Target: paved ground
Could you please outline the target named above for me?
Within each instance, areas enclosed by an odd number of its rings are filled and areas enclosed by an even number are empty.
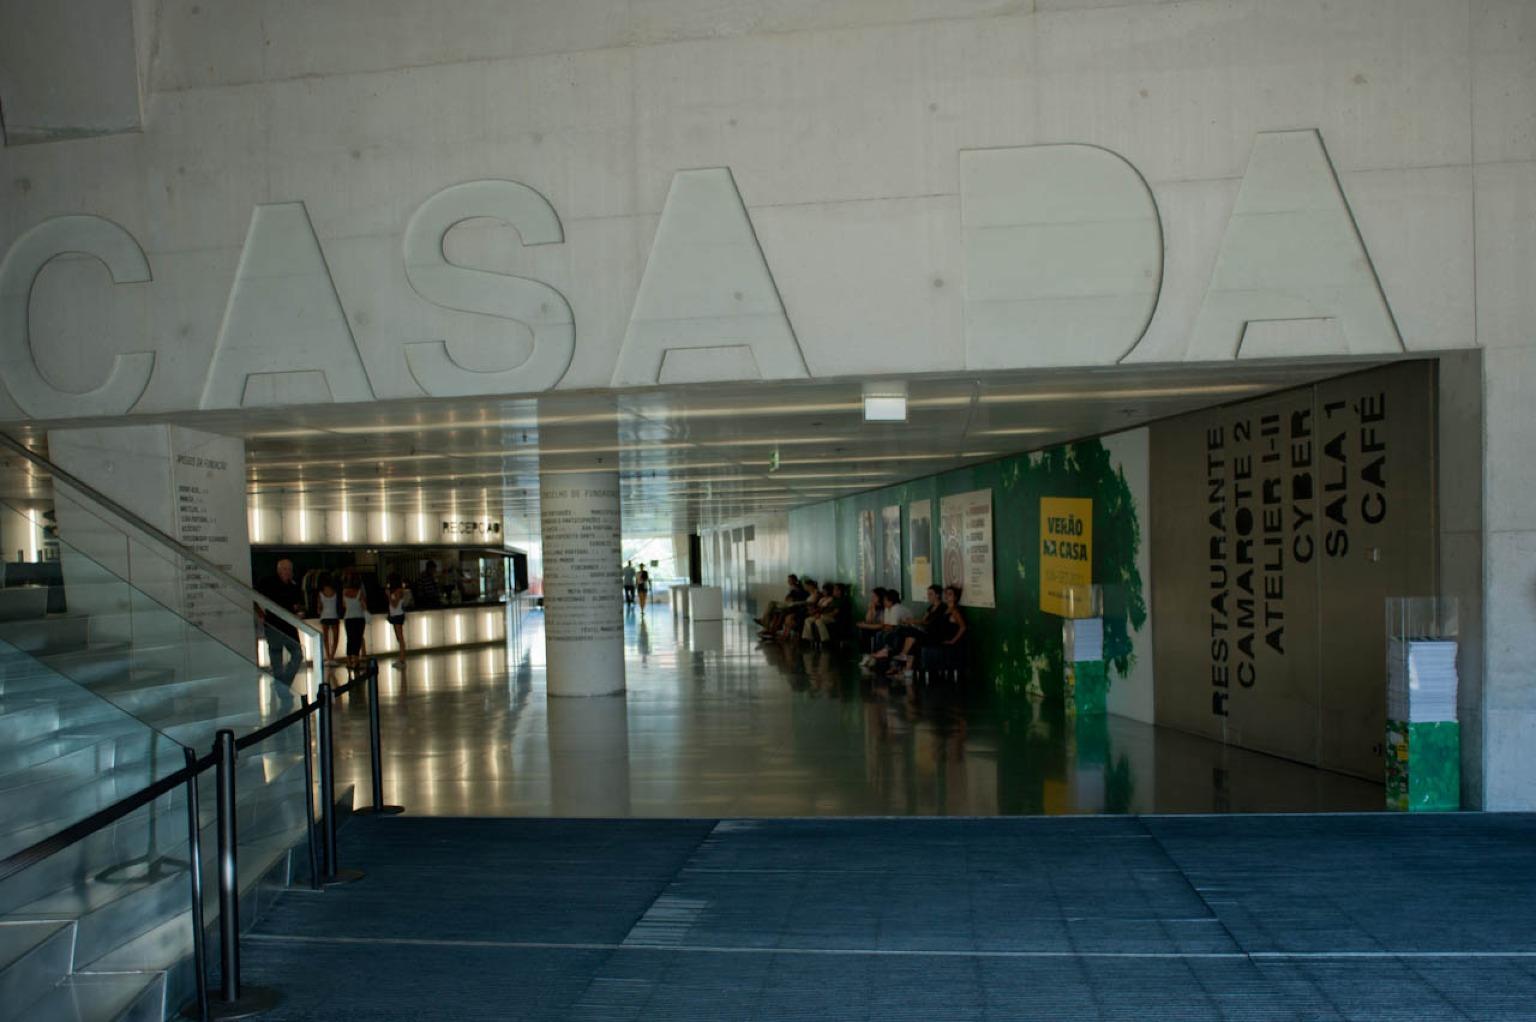
[[[287,893],[245,942],[246,980],[281,987],[288,996],[272,1022],[307,1020],[1031,1019],[1480,1020],[1536,1018],[1536,816],[1316,816],[692,821],[360,818],[344,829],[343,860],[368,871],[366,880],[319,894]]]

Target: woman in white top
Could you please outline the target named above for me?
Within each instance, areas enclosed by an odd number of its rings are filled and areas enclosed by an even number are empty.
[[[368,617],[365,602],[365,593],[361,577],[355,569],[348,568],[343,574],[340,594],[342,606],[342,619],[346,634],[348,665],[355,668],[366,653],[365,632]]]
[[[321,625],[325,663],[334,662],[340,634],[341,608],[341,599],[334,577],[327,572],[320,577],[316,595],[317,613]]]
[[[407,589],[398,573],[391,573],[386,580],[386,590],[388,602],[387,620],[392,626],[397,644],[398,656],[396,662],[397,666],[404,661],[406,649],[405,629]]]

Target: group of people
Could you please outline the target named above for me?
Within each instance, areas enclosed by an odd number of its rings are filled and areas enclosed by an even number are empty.
[[[274,575],[262,581],[256,588],[263,596],[295,617],[319,619],[325,664],[342,664],[355,669],[367,655],[366,631],[369,618],[368,595],[363,575],[354,567],[345,568],[339,575],[327,572],[315,572],[311,587],[297,582],[292,560],[285,557],[276,563]],[[269,663],[273,675],[285,684],[291,681],[303,664],[304,654],[296,626],[258,607],[256,611],[268,641]],[[390,573],[384,584],[388,621],[393,629],[397,650],[397,664],[403,660],[407,648],[405,632],[406,612],[416,598],[398,573]],[[423,576],[435,585],[434,565],[429,562]],[[336,656],[343,632],[346,638],[344,661]]]
[[[762,628],[759,637],[789,639],[802,638],[808,641],[830,643],[836,633],[842,632],[851,615],[852,603],[848,585],[840,582],[831,582],[821,585],[809,577],[802,579],[792,573],[788,576],[789,590],[783,601],[774,601],[757,621]]]
[[[866,651],[860,666],[872,672],[897,677],[910,676],[926,648],[952,648],[961,645],[968,625],[960,608],[960,587],[931,585],[926,590],[927,607],[919,618],[903,602],[898,590],[875,586],[864,619],[853,622],[850,586],[838,581],[819,585],[815,580],[791,574],[787,579],[790,588],[783,600],[771,602],[758,621],[760,638],[830,643],[837,639],[857,637]]]
[[[644,563],[637,569],[631,560],[625,564],[622,574],[625,605],[634,605],[637,601],[641,613],[645,611],[651,586],[650,577]]]

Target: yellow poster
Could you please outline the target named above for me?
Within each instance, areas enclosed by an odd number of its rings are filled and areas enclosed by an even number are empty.
[[[1044,612],[1064,617],[1083,617],[1093,615],[1091,594],[1092,578],[1092,500],[1088,498],[1041,497],[1040,514],[1040,555],[1040,605]]]

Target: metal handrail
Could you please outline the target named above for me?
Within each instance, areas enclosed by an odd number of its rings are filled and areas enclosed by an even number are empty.
[[[214,759],[211,753],[147,785],[138,791],[43,839],[0,860],[0,883],[106,827],[184,784],[192,777],[213,765]]]
[[[0,860],[0,884],[40,862],[103,829],[185,784],[189,789],[189,877],[193,895],[194,954],[197,979],[197,1014],[204,1020],[209,1018],[206,963],[203,937],[200,835],[195,778],[211,767],[220,767],[222,735],[230,735],[229,754],[254,746],[303,720],[309,738],[308,716],[313,713],[321,714],[323,732],[329,734],[328,714],[333,697],[346,693],[362,682],[367,685],[371,703],[377,704],[378,662],[371,658],[366,667],[341,686],[322,685],[323,700],[311,703],[306,697],[300,707],[267,725],[236,740],[228,729],[223,729],[213,751],[200,758],[184,746],[185,766],[43,839]],[[331,876],[339,872],[335,844],[335,816],[334,791],[321,790],[326,814],[326,870]],[[305,749],[307,838],[312,871],[317,860],[314,844],[313,791],[308,740]],[[379,775],[380,745],[376,704],[370,711],[370,746],[375,784]],[[322,777],[334,785],[334,774],[328,742],[321,742]],[[229,962],[234,959],[235,987],[238,991],[238,958],[226,939],[223,944],[227,991]],[[221,906],[225,906],[231,893],[225,889],[221,875]],[[226,856],[221,825],[221,858]],[[378,790],[374,792],[375,804],[381,802]]]
[[[223,584],[243,594],[268,614],[272,614],[289,625],[314,632],[314,627],[268,598],[204,555],[174,538],[82,480],[32,450],[9,434],[0,431],[0,445],[45,471],[57,482],[62,482],[80,492],[155,543],[188,560]]]

